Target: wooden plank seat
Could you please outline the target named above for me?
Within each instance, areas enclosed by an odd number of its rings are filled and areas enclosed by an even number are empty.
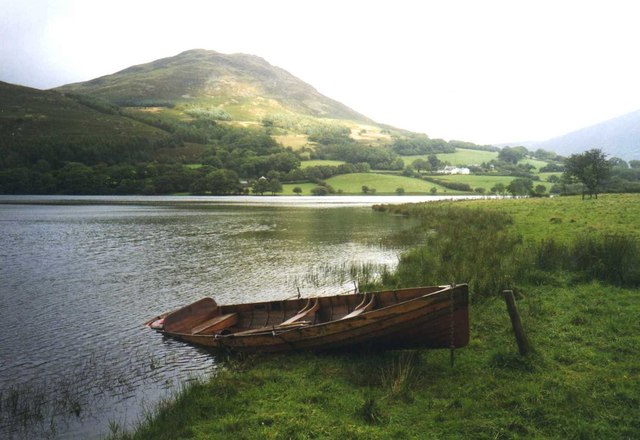
[[[295,315],[279,324],[281,326],[286,326],[295,323],[304,319],[305,318],[310,317],[318,311],[320,306],[318,298],[317,297],[312,300],[310,299],[304,307]]]
[[[191,333],[195,335],[196,334],[204,334],[208,333],[212,334],[219,331],[237,324],[238,322],[238,317],[237,313],[228,313],[230,314],[219,315],[212,318],[198,325],[192,329]]]
[[[297,312],[294,316],[278,324],[265,326],[259,328],[251,329],[236,333],[238,335],[244,335],[264,333],[273,332],[277,330],[282,330],[293,329],[310,325],[314,323],[314,314],[319,310],[320,306],[318,298],[309,299],[304,307]]]
[[[375,304],[375,295],[371,295],[369,300],[367,293],[362,301],[354,310],[340,319],[345,319],[352,318],[361,314],[368,311],[373,309]]]

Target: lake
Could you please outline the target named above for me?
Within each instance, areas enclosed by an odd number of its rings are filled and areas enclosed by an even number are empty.
[[[215,373],[219,361],[213,353],[162,337],[142,326],[143,322],[159,313],[211,295],[221,304],[285,298],[300,293],[304,296],[337,293],[354,287],[346,273],[351,265],[369,264],[372,269],[395,266],[400,248],[384,239],[414,224],[408,219],[372,211],[372,203],[421,201],[410,197],[239,197],[235,198],[129,197],[43,197],[1,196],[0,201],[0,313],[0,438],[100,438],[108,434],[112,422],[130,429],[147,411],[187,382]]]

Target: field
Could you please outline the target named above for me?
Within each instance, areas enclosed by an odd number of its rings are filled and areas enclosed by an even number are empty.
[[[535,167],[535,172],[537,172],[543,167],[547,165],[547,162],[541,161],[542,160],[530,159],[526,158],[519,162],[520,163],[529,164]]]
[[[441,162],[448,162],[452,165],[457,166],[466,166],[479,165],[484,162],[488,162],[498,158],[498,153],[497,152],[457,148],[455,153],[440,153],[436,155]],[[546,162],[534,159],[524,159],[519,163],[531,164],[538,170],[546,165]],[[418,156],[402,156],[405,166],[411,164],[414,160],[419,159],[426,160],[429,155],[422,155]]]
[[[439,266],[441,282],[450,280],[444,274],[467,276],[475,287],[482,272],[489,272],[489,278],[501,277],[500,271],[516,265],[522,276],[503,280],[515,291],[522,321],[534,351],[527,356],[519,356],[506,309],[497,286],[487,291],[472,287],[471,344],[455,352],[455,363],[451,366],[448,351],[363,352],[325,355],[304,354],[229,357],[211,380],[191,387],[144,420],[136,434],[124,433],[114,424],[113,438],[202,438],[283,439],[293,438],[502,439],[538,438],[553,439],[635,439],[640,435],[640,322],[640,293],[639,196],[608,195],[592,201],[573,198],[443,202],[385,208],[393,212],[417,216],[425,223],[413,233],[414,248],[403,256],[397,273],[388,275],[383,282],[405,285],[415,278],[437,273],[431,266]],[[603,237],[618,235],[626,238],[616,244],[619,253],[625,251],[631,257],[626,278],[605,281],[606,273],[584,269],[552,267],[540,272],[535,266],[546,241],[559,235],[566,244],[565,250],[580,244],[586,234],[595,244]],[[611,264],[618,256],[590,248],[601,265]]]
[[[541,240],[547,237],[565,240],[575,239],[582,235],[597,233],[602,234],[628,234],[640,238],[640,196],[632,194],[602,194],[596,199],[581,200],[579,196],[536,199],[482,200],[471,203],[462,201],[460,205],[504,212],[513,217],[514,221],[514,226],[525,239],[532,240]]]
[[[351,130],[351,136],[354,140],[372,145],[383,145],[387,144],[391,141],[391,137],[389,133],[383,132],[380,127],[378,127],[371,125],[353,122],[355,123],[347,123]]]
[[[436,187],[436,194],[461,194],[461,192],[448,189],[436,184],[418,179],[402,176],[385,174],[367,173],[352,173],[331,177],[325,181],[337,191],[342,191],[342,194],[362,194],[362,187],[365,186],[376,189],[375,194],[396,194],[396,188],[404,188],[404,194],[431,194],[430,189]],[[283,194],[287,195],[291,194],[294,187],[298,186],[303,190],[303,194],[309,195],[312,188],[317,185],[310,183],[302,184],[287,184],[283,185]]]
[[[291,147],[294,151],[299,149],[309,144],[308,135],[302,134],[287,134],[285,135],[276,135],[272,136],[274,139],[285,147]]]
[[[484,188],[488,194],[493,186],[494,187],[497,183],[501,183],[506,187],[515,178],[512,176],[503,176],[481,175],[442,175],[440,176],[434,176],[435,178],[451,182],[465,183],[470,185],[472,189],[479,188]],[[534,181],[534,188],[538,185],[545,185],[547,193],[552,186],[549,182],[541,181]]]
[[[301,161],[301,168],[306,168],[316,166],[337,166],[345,163],[344,161],[330,160],[309,160],[305,161]]]
[[[280,195],[295,195],[293,189],[297,187],[301,188],[302,192],[301,195],[312,195],[311,190],[317,186],[316,183],[306,182],[304,183],[297,183],[293,184],[291,183],[283,184],[283,189]]]
[[[488,162],[498,157],[498,153],[489,151],[475,150],[457,148],[456,153],[436,154],[436,155],[441,162],[448,162],[455,166],[463,166],[478,165],[484,162]],[[411,164],[414,160],[419,159],[426,160],[429,155],[421,155],[417,156],[402,156],[405,166]]]
[[[547,182],[551,176],[555,176],[560,179],[563,173],[559,172],[544,172],[542,173],[537,173],[538,177],[542,180],[541,181]]]

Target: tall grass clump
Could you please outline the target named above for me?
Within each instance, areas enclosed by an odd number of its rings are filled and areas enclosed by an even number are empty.
[[[476,296],[485,297],[522,284],[557,284],[558,280],[564,280],[567,273],[574,281],[587,282],[595,280],[623,287],[640,287],[640,245],[637,236],[623,233],[589,232],[561,240],[549,235],[524,240],[508,212],[492,209],[475,208],[447,203],[427,203],[429,204],[376,207],[376,209],[413,216],[420,219],[420,225],[414,232],[418,245],[401,255],[396,273],[382,274],[382,283],[389,287],[419,285],[428,285],[461,282],[467,283]]]
[[[412,400],[411,390],[415,383],[418,377],[418,361],[420,353],[416,351],[401,351],[392,358],[388,364],[383,366],[380,373],[382,387],[387,390],[386,396],[390,399],[401,399],[410,403]]]
[[[383,276],[383,284],[401,286],[439,284],[457,282],[466,282],[477,295],[486,296],[508,287],[519,267],[512,257],[516,254],[514,250],[523,241],[519,235],[507,228],[512,222],[511,216],[502,212],[485,210],[434,203],[420,205],[405,205],[398,207],[387,207],[391,212],[418,216],[422,222],[415,232],[418,236],[415,241],[423,242],[401,256],[396,273]]]
[[[573,243],[571,247],[569,264],[573,270],[582,274],[588,279],[595,279],[603,281],[619,286],[636,287],[640,286],[640,247],[636,236],[621,234],[597,235],[581,236]]]
[[[621,287],[640,287],[640,243],[635,236],[628,234],[612,234],[594,233],[580,235],[570,240],[560,241],[551,237],[547,237],[537,242],[532,242],[523,247],[520,253],[522,260],[525,264],[522,271],[522,280],[534,283],[547,280],[555,273],[570,273],[577,282],[587,282],[595,280]]]

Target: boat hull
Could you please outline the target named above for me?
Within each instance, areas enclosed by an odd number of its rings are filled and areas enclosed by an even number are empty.
[[[464,285],[408,289],[373,293],[381,306],[354,316],[348,315],[312,324],[297,325],[289,328],[275,325],[241,331],[212,334],[193,334],[187,331],[172,332],[169,328],[162,331],[165,335],[197,345],[240,352],[326,351],[364,348],[376,350],[425,348],[430,349],[464,347],[469,341],[468,286]],[[320,298],[320,309],[335,301],[328,298]]]

